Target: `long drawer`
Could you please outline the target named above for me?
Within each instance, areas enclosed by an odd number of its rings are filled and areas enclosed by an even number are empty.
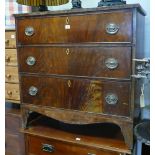
[[[47,155],[51,154],[56,155],[64,155],[62,154],[69,155],[103,155],[121,155],[121,153],[112,151],[96,149],[94,148],[81,146],[62,142],[57,140],[53,140],[35,136],[28,136],[28,155]]]
[[[19,72],[39,73],[46,74],[72,75],[81,76],[97,77],[118,78],[128,78],[129,80],[131,73],[131,47],[76,47],[72,48],[52,47],[26,47],[24,48],[18,48],[19,66]]]
[[[116,11],[103,13],[103,12],[95,14],[86,14],[80,15],[68,14],[68,16],[64,15],[55,17],[56,16],[44,16],[44,19],[40,16],[33,17],[33,15],[30,17],[22,18],[18,18],[17,23],[17,37],[18,41],[17,44],[29,44],[52,43],[79,43],[83,42],[87,43],[98,42],[132,42],[132,11],[130,10],[126,10],[124,11]]]
[[[5,82],[18,83],[19,83],[18,70],[18,68],[17,67],[7,66],[6,65],[5,72]]]
[[[5,83],[5,98],[8,100],[12,100],[19,101],[20,100],[19,89],[19,84],[17,84]]]
[[[57,78],[30,76],[21,76],[21,84],[22,102],[28,104],[40,105],[61,108],[70,109],[84,111],[88,112],[103,113],[114,115],[129,116],[130,114],[130,82],[122,82],[104,81],[100,81],[81,79],[67,79]]]
[[[5,65],[8,66],[17,66],[17,50],[15,49],[5,49]]]

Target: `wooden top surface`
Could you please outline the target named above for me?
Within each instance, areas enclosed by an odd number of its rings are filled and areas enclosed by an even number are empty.
[[[17,18],[21,17],[36,16],[40,16],[45,15],[43,16],[54,15],[60,15],[73,14],[88,13],[88,14],[94,12],[104,12],[118,10],[129,9],[136,8],[138,11],[139,12],[143,15],[144,15],[145,17],[146,13],[140,5],[141,4],[126,4],[124,5],[119,5],[104,7],[87,8],[75,9],[66,10],[60,11],[53,11],[37,12],[28,13],[20,14],[15,14],[13,15]]]
[[[51,127],[51,125],[47,125],[47,117],[44,121],[41,116],[37,121],[37,119],[27,128],[29,129],[21,130],[21,131],[28,134],[36,136],[39,136],[50,139],[54,139],[59,140],[63,142],[67,142],[78,145],[98,148],[99,149],[104,149],[108,150],[121,152],[130,154],[131,152],[125,144],[124,139],[123,141],[122,136],[117,133],[117,137],[115,134],[115,136],[112,134],[115,132],[108,130],[108,137],[103,130],[105,126],[100,127],[100,129],[96,124],[96,127],[92,126],[86,127],[78,127],[78,129],[74,126],[68,126],[65,124],[59,122],[59,128],[56,124],[57,122],[55,121],[51,123],[50,121],[49,124],[54,124],[54,127]],[[77,137],[81,139],[80,141],[76,141],[76,139]],[[61,125],[61,129],[59,129],[60,127]],[[70,132],[73,131],[75,132]],[[115,137],[114,139],[113,136]],[[89,127],[89,131],[88,129]]]

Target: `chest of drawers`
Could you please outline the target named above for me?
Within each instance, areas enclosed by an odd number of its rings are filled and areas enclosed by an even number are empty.
[[[84,9],[71,10],[54,12],[49,12],[26,14],[21,14],[15,15],[16,19],[17,50],[18,54],[20,82],[22,108],[23,110],[23,127],[26,128],[29,111],[34,111],[63,122],[73,124],[86,124],[110,122],[119,126],[123,134],[126,143],[129,148],[132,148],[133,138],[133,128],[135,107],[139,90],[137,88],[137,82],[132,76],[135,72],[135,58],[143,58],[144,33],[144,18],[145,14],[139,4],[127,5],[102,8]]]
[[[18,70],[17,63],[17,56],[16,43],[16,39],[15,30],[6,30],[5,35],[5,64],[6,68],[5,73],[5,79],[6,85],[5,94],[6,98],[5,96],[7,102],[20,103],[19,86]]]

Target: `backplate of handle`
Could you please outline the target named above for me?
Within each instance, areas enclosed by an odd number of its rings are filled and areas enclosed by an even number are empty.
[[[106,25],[106,32],[111,35],[112,35],[116,34],[119,30],[119,26],[117,24],[113,23],[110,23]]]
[[[118,100],[118,96],[116,94],[112,93],[108,93],[105,97],[106,104],[107,102],[109,105],[113,105],[117,104]]]
[[[108,58],[105,60],[105,64],[108,69],[112,70],[117,68],[119,64],[117,59],[115,58]]]
[[[38,88],[37,88],[33,86],[32,85],[29,89],[29,95],[33,96],[37,96],[36,95],[38,92]]]
[[[28,36],[32,36],[34,33],[34,28],[31,26],[29,26],[25,28],[25,35]]]
[[[42,151],[52,153],[55,151],[55,147],[49,144],[42,144]]]

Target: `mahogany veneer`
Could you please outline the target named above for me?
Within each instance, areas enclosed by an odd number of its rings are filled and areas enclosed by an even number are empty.
[[[133,142],[133,129],[135,108],[139,98],[139,89],[137,86],[139,82],[132,78],[132,74],[135,74],[135,63],[132,59],[139,58],[143,58],[144,48],[144,19],[145,13],[139,5],[134,5],[127,5],[87,9],[81,9],[51,12],[46,12],[26,14],[21,14],[15,15],[16,19],[16,25],[17,47],[19,66],[20,83],[23,118],[23,127],[26,128],[30,111],[34,111],[58,120],[72,124],[85,124],[109,122],[116,124],[120,127],[124,137],[125,142],[131,150]],[[30,141],[37,141],[37,138],[30,138]]]

